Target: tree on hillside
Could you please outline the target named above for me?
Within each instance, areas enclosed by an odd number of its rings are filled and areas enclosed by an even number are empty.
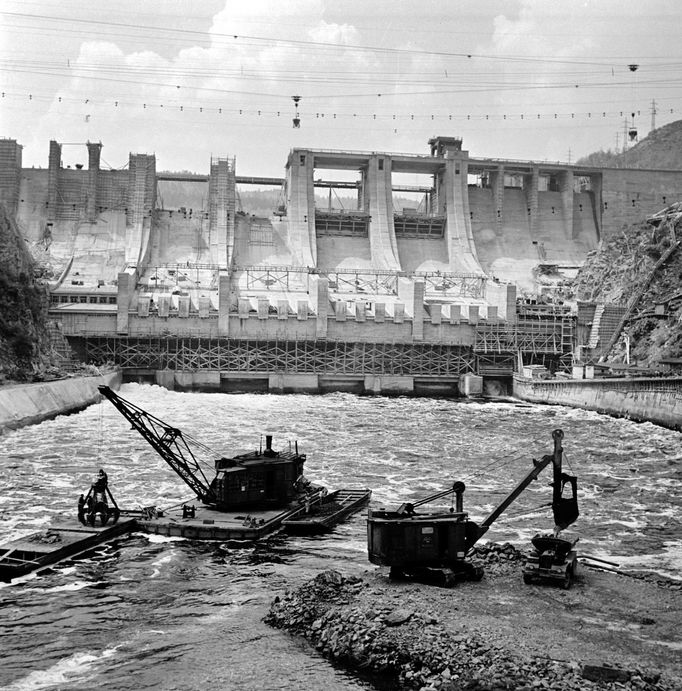
[[[580,165],[594,167],[606,167],[615,168],[624,167],[618,152],[617,152],[610,149],[606,151],[602,150],[594,152],[578,160],[576,164]]]

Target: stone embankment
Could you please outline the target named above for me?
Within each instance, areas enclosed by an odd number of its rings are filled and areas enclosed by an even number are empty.
[[[101,397],[97,387],[102,384],[118,389],[121,383],[121,375],[120,370],[96,376],[75,376],[53,381],[0,387],[0,435],[5,431],[41,422],[59,415],[76,412],[98,401]]]
[[[635,578],[588,569],[568,592],[549,586],[524,586],[520,572],[521,555],[512,545],[477,547],[477,558],[485,566],[486,576],[481,583],[462,582],[452,590],[410,582],[392,582],[381,570],[359,578],[328,570],[302,586],[275,599],[264,621],[305,638],[328,659],[369,676],[382,688],[431,691],[471,691],[555,689],[613,689],[665,691],[682,688],[682,663],[674,656],[678,639],[680,584]]]

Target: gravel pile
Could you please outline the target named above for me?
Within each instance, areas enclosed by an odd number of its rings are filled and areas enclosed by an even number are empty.
[[[362,598],[363,591],[371,587],[367,581],[354,577],[345,577],[336,571],[325,571],[303,586],[275,599],[265,620],[269,624],[305,638],[328,659],[369,675],[380,675],[383,683],[388,682],[396,689],[419,689],[423,691],[472,691],[553,689],[557,690],[610,689],[672,691],[675,687],[654,674],[638,669],[626,670],[594,667],[537,657],[523,657],[477,633],[458,635],[441,625],[437,612],[418,609],[410,599],[383,592],[378,597]],[[523,554],[509,544],[477,548],[475,558],[486,565],[486,571],[505,568],[523,558]]]

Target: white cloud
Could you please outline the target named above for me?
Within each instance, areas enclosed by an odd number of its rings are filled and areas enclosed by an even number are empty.
[[[360,39],[360,35],[357,29],[351,25],[345,24],[340,25],[328,23],[322,20],[318,26],[311,29],[308,34],[313,41],[320,42],[332,43],[340,45],[357,45]]]
[[[436,133],[462,135],[472,155],[523,158],[559,158],[571,147],[584,153],[612,143],[618,122],[521,122],[518,115],[607,108],[630,110],[633,91],[627,68],[631,51],[644,47],[648,56],[672,50],[671,38],[681,11],[667,0],[633,3],[523,0],[513,3],[494,3],[496,17],[485,4],[470,2],[457,9],[427,0],[405,0],[394,14],[351,2],[346,13],[322,0],[228,0],[210,21],[204,16],[204,35],[130,31],[120,42],[90,40],[94,32],[81,31],[87,38],[69,55],[71,69],[65,77],[32,81],[36,99],[2,118],[11,125],[2,132],[38,152],[38,162],[44,165],[49,138],[67,141],[103,140],[104,158],[119,166],[131,151],[156,151],[160,168],[207,170],[209,155],[238,155],[238,171],[250,166],[249,174],[281,174],[288,149],[295,146],[380,150],[425,151],[426,139]],[[638,75],[637,108],[646,114],[649,100],[681,96],[670,86],[647,87],[656,66],[644,64]],[[35,49],[64,66],[62,42],[46,45],[43,36],[34,37]],[[133,23],[132,14],[117,16],[101,3],[101,21]],[[301,95],[301,130],[292,130],[293,94]],[[386,46],[393,51],[364,51],[353,48],[359,45]],[[139,49],[120,48],[132,44],[131,34],[138,37]],[[580,88],[555,88],[580,81]],[[598,88],[588,88],[589,81],[601,83]],[[155,21],[147,14],[142,25]],[[471,59],[454,54],[471,52]],[[599,64],[575,65],[576,60]],[[14,83],[25,87],[18,74]],[[159,15],[159,26],[169,20]]]

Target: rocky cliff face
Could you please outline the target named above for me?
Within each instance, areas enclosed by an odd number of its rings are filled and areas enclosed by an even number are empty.
[[[575,295],[579,301],[625,304],[646,285],[656,264],[673,242],[669,229],[662,224],[656,227],[644,222],[624,228],[620,235],[611,238],[589,255],[575,282]],[[678,248],[656,272],[633,313],[625,329],[630,338],[632,359],[642,366],[656,369],[662,358],[682,358],[682,248]],[[626,357],[623,339],[611,355],[610,360],[623,361]],[[678,222],[675,231],[676,239],[682,239],[682,223]]]
[[[0,383],[9,379],[20,381],[30,380],[34,374],[50,365],[50,350],[46,324],[48,301],[46,288],[36,282],[37,269],[11,215],[0,204]]]

